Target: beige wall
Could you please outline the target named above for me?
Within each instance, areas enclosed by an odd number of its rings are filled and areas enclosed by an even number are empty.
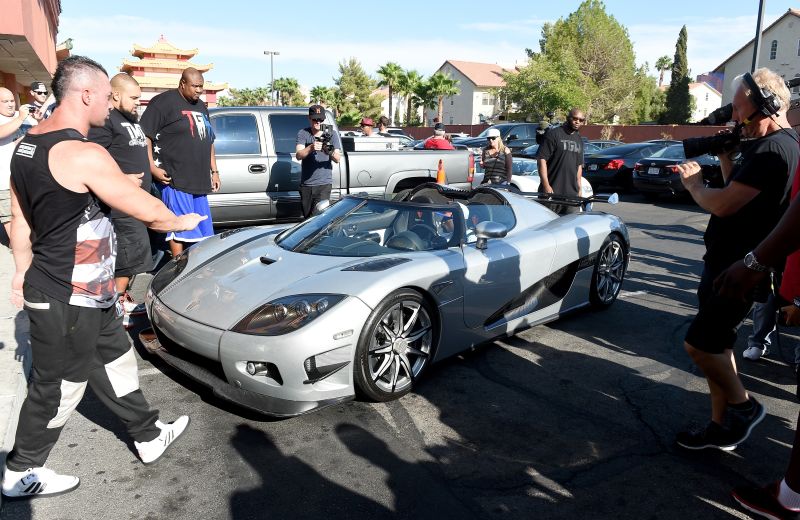
[[[689,122],[697,122],[705,117],[714,110],[721,106],[721,95],[706,84],[702,83],[695,86],[694,88],[690,89],[690,94],[695,98],[695,109]]]
[[[789,14],[763,33],[758,63],[758,67],[766,67],[781,75],[787,80],[797,77],[800,72],[800,57],[797,52],[800,44],[800,17]],[[736,76],[751,71],[753,48],[752,42],[724,64],[724,79],[721,104],[730,104],[734,93],[731,88],[731,82]],[[770,59],[771,44],[773,40],[777,40],[778,46],[775,59]],[[793,100],[799,99],[800,95],[795,88],[791,96]]]
[[[479,124],[481,114],[488,118],[494,114],[495,109],[494,105],[483,105],[484,94],[490,89],[477,86],[456,68],[447,63],[438,70],[443,73],[458,81],[459,94],[449,98],[445,98],[443,108],[443,124],[472,125]],[[437,109],[427,109],[425,113],[426,120],[429,125],[437,114]]]

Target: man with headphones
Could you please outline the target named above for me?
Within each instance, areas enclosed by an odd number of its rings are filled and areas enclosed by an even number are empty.
[[[737,373],[733,352],[737,327],[747,314],[753,302],[752,295],[746,302],[713,293],[713,280],[733,263],[745,258],[745,264],[752,270],[765,269],[750,252],[767,236],[780,219],[787,205],[789,180],[796,170],[800,153],[797,134],[792,130],[786,117],[790,94],[781,77],[764,67],[734,79],[733,119],[737,121],[743,139],[737,153],[719,155],[725,186],[721,188],[704,187],[700,166],[693,160],[679,166],[682,182],[697,204],[711,214],[704,238],[707,250],[704,259],[704,269],[698,289],[698,312],[687,331],[684,346],[693,361],[704,373],[710,390],[711,404],[710,422],[702,429],[678,433],[676,441],[679,446],[694,450],[713,448],[730,451],[746,440],[752,430],[765,416],[766,408],[747,393]]]

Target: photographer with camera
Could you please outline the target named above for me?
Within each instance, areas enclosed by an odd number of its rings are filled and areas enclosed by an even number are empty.
[[[724,150],[712,150],[719,154],[725,187],[713,188],[704,185],[699,164],[691,160],[678,166],[682,182],[697,204],[711,214],[704,238],[707,250],[704,259],[704,269],[698,289],[699,309],[687,332],[684,347],[694,362],[704,373],[710,389],[711,405],[711,421],[702,430],[679,432],[676,444],[688,449],[715,448],[728,451],[745,441],[752,430],[765,417],[766,409],[747,393],[737,373],[733,352],[737,328],[753,303],[753,296],[743,301],[713,293],[712,283],[721,272],[742,258],[751,269],[763,268],[749,252],[766,237],[779,220],[786,206],[787,182],[797,167],[798,157],[797,135],[791,128],[786,118],[790,95],[781,77],[766,68],[736,78],[732,117],[738,123],[730,136],[717,136],[705,139],[706,151],[725,140]],[[698,140],[683,143],[688,158],[696,155]],[[732,147],[739,137],[743,138],[737,151],[741,153],[735,164],[732,158],[737,149]]]
[[[309,109],[309,116],[310,126],[299,131],[296,140],[296,159],[301,160],[301,177],[300,190],[302,211],[304,220],[311,215],[314,205],[320,201],[329,199],[332,187],[332,176],[333,170],[332,161],[338,163],[341,156],[342,143],[337,132],[333,130],[332,126],[323,124],[326,116],[325,109],[320,105],[312,105]]]

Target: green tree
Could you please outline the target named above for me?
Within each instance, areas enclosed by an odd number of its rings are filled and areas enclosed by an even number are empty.
[[[612,16],[608,14],[601,0],[584,0],[577,9],[566,18],[543,25],[539,53],[529,51],[529,64],[517,73],[507,73],[503,75],[507,85],[506,92],[510,101],[515,102],[531,117],[540,118],[550,111],[567,110],[574,106],[582,108],[593,122],[612,122],[616,119],[627,120],[632,119],[637,81],[634,51],[627,30]]]
[[[264,87],[252,89],[239,89],[231,88],[228,95],[218,99],[218,106],[257,106],[269,104],[269,89]]]
[[[432,109],[437,107],[437,96],[431,90],[429,82],[421,79],[414,90],[413,103],[411,103],[417,107],[421,107],[424,109]],[[426,121],[423,115],[422,125],[426,126]]]
[[[277,91],[278,104],[282,106],[297,106],[305,104],[304,101],[304,97],[299,87],[299,83],[297,79],[289,77],[282,77],[274,80],[273,90]]]
[[[649,122],[658,120],[663,110],[663,101],[659,102],[664,97],[663,93],[658,88],[655,79],[647,74],[649,66],[646,64],[636,70],[637,85],[634,97],[634,108],[628,119],[621,122],[626,123],[632,123]]]
[[[429,92],[437,101],[438,108],[437,110],[439,121],[442,121],[443,117],[444,98],[453,96],[459,94],[458,81],[440,72],[436,72],[428,78],[427,83]]]
[[[311,89],[310,94],[310,98],[311,103],[316,103],[324,105],[329,106],[333,105],[334,101],[334,93],[332,89],[328,87],[322,86],[316,86]]]
[[[413,125],[415,118],[415,110],[413,106],[415,97],[415,90],[423,80],[422,76],[415,70],[408,70],[399,78],[397,90],[399,94],[405,98],[406,102],[406,117],[405,124],[409,126]]]
[[[660,87],[663,85],[664,74],[666,70],[671,70],[673,62],[669,58],[669,57],[665,55],[658,58],[655,63],[655,67],[659,74],[658,82],[657,86]]]
[[[394,125],[394,119],[392,107],[393,99],[393,91],[399,83],[400,79],[404,73],[403,69],[397,63],[391,62],[387,62],[376,71],[380,79],[378,83],[378,87],[388,86],[389,94],[389,115],[392,119],[390,124]]]
[[[690,81],[687,57],[687,32],[685,24],[679,33],[671,73],[670,85],[666,95],[666,110],[662,119],[663,123],[685,124],[689,122],[693,110],[691,97],[689,91],[689,85]]]
[[[348,61],[339,63],[339,77],[334,79],[335,104],[336,112],[339,116],[339,123],[343,125],[341,117],[346,114],[358,113],[360,117],[378,118],[382,112],[381,107],[382,98],[372,92],[376,89],[376,83],[364,70],[359,61],[351,57]]]

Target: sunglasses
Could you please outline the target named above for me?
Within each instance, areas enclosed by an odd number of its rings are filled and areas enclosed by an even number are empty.
[[[48,93],[48,91],[34,91],[35,94],[43,95],[47,95]]]
[[[569,117],[574,121],[580,122],[582,123],[586,121],[586,119],[585,118]]]
[[[495,136],[490,136],[492,137],[487,137],[487,140],[492,141],[498,137]]]

